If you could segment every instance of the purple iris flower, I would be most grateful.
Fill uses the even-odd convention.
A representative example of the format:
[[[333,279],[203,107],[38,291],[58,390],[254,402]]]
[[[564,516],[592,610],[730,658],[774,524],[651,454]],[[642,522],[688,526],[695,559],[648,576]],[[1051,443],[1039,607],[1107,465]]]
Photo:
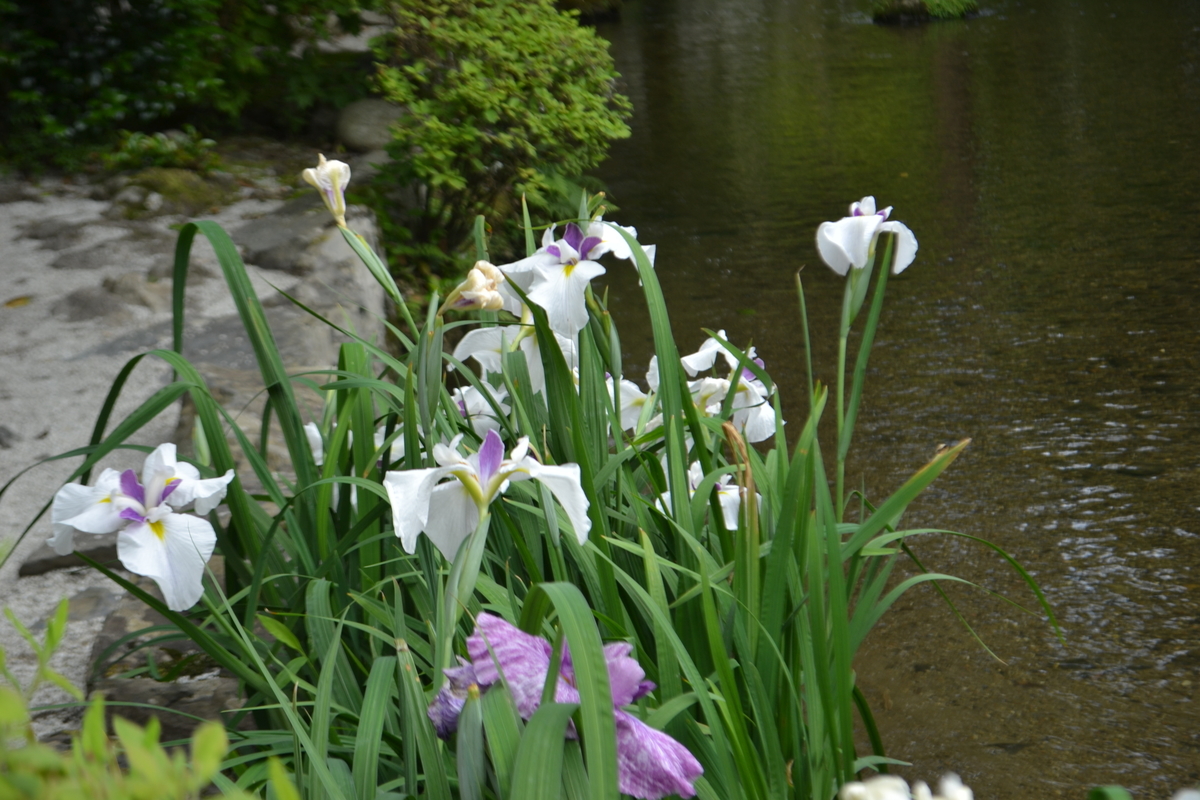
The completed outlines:
[[[622,641],[604,646],[613,703],[617,741],[618,788],[622,793],[644,800],[654,800],[674,794],[684,798],[695,796],[694,782],[703,772],[702,766],[682,744],[621,709],[651,691],[655,684],[645,680],[645,672],[630,655],[633,646]],[[499,682],[502,672],[520,715],[529,720],[540,704],[542,691],[550,665],[552,649],[547,640],[523,632],[497,616],[482,612],[476,619],[476,632],[466,640],[470,661],[460,659],[460,667],[444,670],[447,680],[427,711],[440,737],[447,738],[454,730],[471,685],[484,689]],[[569,650],[565,645],[554,701],[577,704],[580,700]],[[574,728],[568,728],[568,738],[575,738]]]

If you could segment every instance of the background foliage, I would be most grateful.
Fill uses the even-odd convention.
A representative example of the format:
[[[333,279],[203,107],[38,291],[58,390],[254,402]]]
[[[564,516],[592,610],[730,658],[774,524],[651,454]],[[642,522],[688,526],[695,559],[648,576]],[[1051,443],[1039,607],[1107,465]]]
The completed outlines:
[[[78,166],[89,147],[113,140],[118,130],[155,130],[185,119],[204,120],[204,129],[233,124],[244,111],[251,110],[250,118],[281,130],[296,129],[304,112],[319,100],[351,99],[366,93],[366,70],[330,70],[331,57],[308,45],[329,36],[333,22],[350,31],[358,30],[360,9],[371,4],[351,0],[145,0],[0,0],[0,157],[23,166]]]

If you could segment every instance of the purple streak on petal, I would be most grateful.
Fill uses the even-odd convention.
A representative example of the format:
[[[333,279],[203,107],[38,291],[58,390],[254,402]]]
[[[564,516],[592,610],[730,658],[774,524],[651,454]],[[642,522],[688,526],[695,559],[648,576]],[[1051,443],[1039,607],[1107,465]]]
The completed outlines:
[[[599,246],[602,242],[601,237],[589,236],[583,239],[577,250],[580,254],[581,258],[588,259],[592,250]]]
[[[703,772],[703,768],[684,746],[663,732],[653,729],[629,713],[616,709],[614,713],[617,733],[618,787],[621,792],[643,800],[656,800],[674,794],[686,799],[695,795],[694,782]]]
[[[119,515],[120,518],[137,522],[145,522],[145,518],[134,509],[132,508],[126,508],[121,511]]]
[[[465,693],[471,685],[479,684],[473,665],[464,659],[458,657],[460,667],[446,668],[442,671],[449,681],[449,686],[455,691]]]
[[[122,493],[135,500],[140,504],[145,505],[144,489],[138,480],[135,472],[131,469],[127,469],[120,475],[119,484]]]
[[[479,452],[479,476],[481,483],[486,484],[497,471],[503,459],[504,451],[503,443],[495,430],[489,430],[483,442]]]
[[[864,216],[862,212],[858,207],[854,207],[852,211],[851,216],[855,217]]]
[[[173,478],[167,482],[164,488],[160,499],[160,503],[166,501],[167,497],[171,495],[182,483],[181,479],[177,478]]]
[[[439,738],[448,739],[457,730],[458,720],[466,700],[465,695],[460,697],[453,692],[448,685],[443,685],[441,689],[427,709],[427,714],[432,723]]]
[[[584,238],[583,234],[579,227],[574,223],[568,223],[565,228],[563,239],[578,253],[582,253],[580,246]]]
[[[561,250],[557,245],[551,244],[552,245],[547,245],[544,249],[545,252],[557,258],[561,259]]]
[[[541,693],[550,662],[551,646],[545,639],[525,633],[500,618],[485,612],[477,615],[475,633],[467,639],[468,652],[481,688],[499,682],[501,669],[521,718],[529,719],[540,703]]]
[[[755,377],[754,373],[748,368],[744,368],[742,372],[742,379],[753,380]],[[761,369],[765,368],[765,362],[760,358],[756,358],[751,360]]]
[[[457,401],[457,405],[459,409],[461,414],[464,418],[468,415],[466,403],[461,394],[460,393],[460,397]]]

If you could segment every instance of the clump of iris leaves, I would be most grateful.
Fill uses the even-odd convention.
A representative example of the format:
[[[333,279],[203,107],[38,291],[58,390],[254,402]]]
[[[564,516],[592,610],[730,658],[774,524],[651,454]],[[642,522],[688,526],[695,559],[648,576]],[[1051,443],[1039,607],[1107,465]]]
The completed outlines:
[[[228,517],[210,515],[224,560],[224,585],[209,577],[200,604],[180,614],[102,564],[94,565],[171,621],[154,642],[188,638],[242,684],[246,705],[227,720],[232,747],[217,786],[265,792],[270,758],[282,759],[305,798],[490,798],[607,800],[618,797],[616,730],[602,642],[626,642],[655,688],[627,711],[682,742],[704,768],[694,787],[701,798],[828,798],[867,768],[886,770],[889,762],[851,663],[871,628],[904,591],[920,583],[959,580],[921,568],[906,544],[915,535],[951,535],[988,547],[1020,573],[1053,623],[1053,617],[1034,581],[1001,549],[968,534],[897,527],[908,505],[962,452],[965,442],[938,455],[883,499],[842,491],[841,481],[889,269],[853,269],[839,338],[864,343],[850,371],[844,346],[832,392],[808,371],[808,417],[784,425],[778,392],[774,391],[775,435],[748,447],[731,424],[730,402],[714,414],[691,401],[660,284],[644,250],[629,240],[648,307],[659,374],[656,402],[662,425],[625,432],[608,384],[624,375],[619,333],[601,292],[587,291],[588,322],[578,334],[577,374],[570,369],[541,309],[531,309],[546,389],[532,394],[523,350],[502,356],[508,411],[497,420],[506,450],[527,436],[545,464],[578,464],[591,530],[580,544],[551,494],[535,481],[516,482],[490,505],[487,538],[473,536],[450,562],[423,535],[410,555],[395,536],[383,481],[385,470],[433,468],[432,447],[461,434],[463,451],[478,451],[484,440],[462,415],[451,389],[481,380],[442,345],[448,330],[497,324],[498,312],[472,312],[446,322],[434,295],[424,316],[414,319],[375,254],[351,231],[342,232],[387,291],[402,318],[387,327],[395,347],[347,332],[336,369],[288,375],[238,251],[218,224],[198,221],[181,228],[174,267],[174,347],[137,355],[119,372],[87,445],[58,457],[85,457],[72,478],[86,482],[99,461],[117,448],[141,450],[129,437],[186,395],[195,409],[197,463],[206,478],[245,464],[227,494]],[[426,711],[482,611],[505,619],[569,652],[579,683],[577,708],[546,702],[532,719],[522,720],[503,682],[468,697],[454,737],[438,740]],[[259,436],[252,436],[212,397],[199,371],[182,356],[189,253],[197,233],[211,242],[256,354],[268,398]],[[115,403],[145,357],[168,362],[175,378],[123,419],[113,419]],[[297,386],[324,396],[325,457],[318,465],[304,430],[306,414]],[[726,526],[717,491],[725,474],[762,504],[743,502],[736,526]],[[280,430],[291,460],[291,475],[273,472],[265,455],[271,426]],[[817,431],[825,417],[836,417],[838,448],[833,460],[823,454]],[[743,350],[726,348],[739,365],[772,389],[770,376]],[[891,581],[896,561],[912,557],[916,574]],[[578,213],[582,226],[592,220],[597,201],[584,198]],[[482,223],[474,236],[479,259],[488,257]],[[856,725],[867,732],[872,752],[858,752]],[[891,236],[881,240],[882,264],[891,264]],[[808,336],[799,278],[797,316]],[[533,227],[526,212],[527,251],[535,251]],[[689,484],[690,467],[706,478]],[[405,455],[391,459],[399,438]]]

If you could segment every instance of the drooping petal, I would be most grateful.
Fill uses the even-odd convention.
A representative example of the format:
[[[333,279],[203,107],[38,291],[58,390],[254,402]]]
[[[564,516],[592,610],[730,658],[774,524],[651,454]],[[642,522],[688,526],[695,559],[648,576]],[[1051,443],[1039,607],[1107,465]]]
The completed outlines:
[[[95,534],[112,533],[127,523],[120,518],[121,504],[112,502],[112,495],[121,474],[114,470],[106,469],[95,486],[90,487],[71,483],[62,486],[54,497],[51,510],[52,514],[53,533],[48,542],[59,555],[68,555],[74,550],[74,535],[76,531]]]
[[[383,482],[392,509],[394,530],[406,552],[415,553],[417,538],[424,528],[429,515],[430,499],[436,482],[449,473],[453,467],[438,467],[425,469],[386,472]]]
[[[872,214],[867,216],[847,217],[835,222],[824,222],[817,228],[817,246],[823,261],[840,275],[846,275],[851,267],[862,269],[865,266],[869,257],[871,243],[878,227],[883,221],[878,215]]]
[[[523,470],[527,472],[531,478],[538,480],[547,487],[562,506],[575,532],[577,540],[581,545],[586,543],[591,526],[591,520],[587,513],[589,502],[582,488],[579,464],[543,465],[533,459],[523,459]]]
[[[614,709],[616,723],[618,783],[620,792],[642,800],[656,800],[674,794],[686,799],[695,795],[694,781],[703,773],[703,768],[686,747],[668,735],[652,728],[622,709]]]
[[[912,231],[902,223],[894,221],[885,222],[879,226],[879,232],[893,232],[896,236],[896,240],[892,273],[899,274],[913,262],[918,248],[918,243]]]
[[[206,520],[187,514],[167,513],[158,520],[131,524],[118,535],[118,556],[125,568],[137,574],[149,577],[157,583],[169,608],[176,611],[183,611],[195,604],[203,594],[202,580],[205,566],[212,554],[216,541],[215,531]]]
[[[451,480],[433,487],[428,503],[428,515],[424,527],[424,533],[438,548],[448,561],[453,561],[460,545],[469,537],[479,523],[479,510],[475,502],[459,480]]]
[[[475,632],[467,640],[467,647],[480,687],[489,686],[498,682],[502,671],[519,714],[525,719],[530,718],[540,703],[542,690],[549,667],[552,648],[545,639],[525,633],[501,618],[485,612],[477,615]]]
[[[226,494],[228,486],[234,478],[234,471],[230,468],[224,475],[209,479],[181,479],[176,489],[166,499],[174,507],[181,508],[190,503],[194,503],[195,514],[206,515],[220,505]],[[180,467],[190,467],[190,464],[180,463]]]
[[[468,358],[474,358],[485,374],[489,372],[498,373],[502,371],[502,348],[517,340],[522,331],[521,327],[516,325],[474,329],[464,335],[453,351],[453,357],[463,362]]]
[[[588,318],[585,297],[585,290],[591,279],[605,273],[606,269],[595,261],[581,261],[576,264],[553,265],[537,268],[535,278],[528,293],[529,299],[545,309],[551,328],[561,335],[572,338],[587,324]]]

